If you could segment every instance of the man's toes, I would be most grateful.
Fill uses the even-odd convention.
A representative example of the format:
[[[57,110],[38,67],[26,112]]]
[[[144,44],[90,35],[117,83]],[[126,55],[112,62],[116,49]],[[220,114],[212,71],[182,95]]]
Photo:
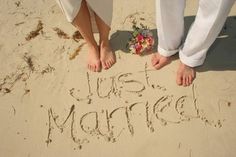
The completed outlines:
[[[192,73],[191,78],[192,76],[192,81],[195,79],[196,75],[195,71],[193,72]]]
[[[188,76],[186,76],[185,80],[186,78],[186,86],[189,86],[190,85],[190,81]]]
[[[185,76],[185,87],[190,85],[191,84],[188,76]]]
[[[156,56],[152,55],[151,60],[152,65],[154,66],[155,64],[155,57]]]
[[[181,74],[177,74],[177,78],[176,81],[177,85],[181,86],[183,83],[183,78]]]
[[[157,71],[158,70],[161,68],[160,63],[156,63],[158,64],[154,65],[154,67]]]
[[[151,61],[151,62],[154,67],[157,63],[158,65],[159,60],[158,59],[155,55],[153,55]]]
[[[155,69],[157,70],[161,69],[162,65],[162,63],[163,62],[160,61],[156,62],[156,64],[154,66]]]
[[[159,63],[158,63],[154,66],[156,70],[157,69],[158,70],[165,66],[167,63],[165,61],[161,60],[160,59]]]
[[[185,83],[185,77],[183,75],[182,80],[182,86],[187,86],[185,85],[186,81]]]
[[[183,76],[182,82],[184,83],[182,84],[185,88],[187,85],[187,81],[186,76]]]
[[[193,76],[189,76],[188,80],[189,78],[189,85],[191,85],[193,81]]]
[[[188,76],[184,76],[183,83],[183,85],[186,86],[184,87],[189,86],[188,80]]]

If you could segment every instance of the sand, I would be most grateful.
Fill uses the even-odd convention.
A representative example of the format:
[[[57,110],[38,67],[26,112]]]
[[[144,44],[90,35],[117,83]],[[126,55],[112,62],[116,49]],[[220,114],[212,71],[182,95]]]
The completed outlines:
[[[154,0],[145,3],[140,0],[115,0],[111,36],[111,42],[117,57],[117,63],[110,70],[99,73],[89,72],[86,68],[86,57],[87,47],[84,40],[72,37],[77,30],[66,21],[55,1],[40,0],[36,1],[28,0],[1,0],[0,11],[0,123],[0,157],[119,157],[213,157],[234,157],[236,153],[236,48],[236,5],[232,10],[224,28],[209,52],[205,64],[197,69],[197,77],[192,86],[186,88],[177,86],[175,82],[176,69],[179,63],[177,56],[172,63],[162,70],[155,72],[150,63],[150,55],[138,56],[127,53],[125,46],[129,37],[132,18],[143,23],[156,33]],[[197,9],[197,0],[188,0],[186,11],[186,28],[189,28]]]

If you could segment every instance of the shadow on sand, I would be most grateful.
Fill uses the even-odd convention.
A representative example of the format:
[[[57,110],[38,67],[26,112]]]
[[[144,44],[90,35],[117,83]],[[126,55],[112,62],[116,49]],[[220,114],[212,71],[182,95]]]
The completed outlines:
[[[204,65],[201,66],[196,69],[198,72],[211,71],[232,71],[236,70],[236,16],[230,16],[232,17],[228,17],[226,22],[219,36],[209,50]],[[114,51],[120,50],[126,53],[128,53],[129,52],[127,48],[127,43],[131,37],[131,35],[130,31],[120,30],[116,31],[113,35],[112,33],[111,40],[110,40]],[[193,22],[195,18],[195,16],[188,16],[190,17],[185,17],[185,35],[186,35]],[[156,52],[158,40],[157,38],[154,40],[156,41],[153,52]],[[150,31],[152,31],[155,37],[157,37],[157,30],[155,29],[154,29]],[[174,55],[173,60],[178,59],[178,55]]]

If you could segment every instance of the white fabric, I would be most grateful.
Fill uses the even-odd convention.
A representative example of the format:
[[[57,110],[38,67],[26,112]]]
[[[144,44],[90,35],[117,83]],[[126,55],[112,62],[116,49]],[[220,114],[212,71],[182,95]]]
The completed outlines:
[[[159,42],[158,46],[158,50],[160,54],[167,57],[173,55],[179,51],[180,60],[185,64],[191,67],[195,67],[203,64],[206,57],[206,53],[220,32],[231,9],[235,1],[236,0],[199,0],[199,8],[197,13],[196,18],[190,29],[186,38],[183,43],[184,29],[184,11],[186,0],[156,0],[157,19],[158,35]]]
[[[86,0],[87,3],[90,9],[90,11],[93,19],[93,12],[94,12],[109,26],[111,25],[113,8],[113,0]],[[78,13],[79,12],[82,0],[56,0],[66,17],[69,22],[72,22]],[[93,21],[92,23],[94,23]]]

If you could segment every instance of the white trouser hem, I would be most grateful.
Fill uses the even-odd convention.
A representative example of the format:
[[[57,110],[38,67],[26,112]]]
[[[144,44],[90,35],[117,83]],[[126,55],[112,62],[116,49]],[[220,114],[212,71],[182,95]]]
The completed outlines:
[[[166,50],[162,48],[159,46],[158,47],[158,53],[163,56],[165,57],[169,57],[175,54],[179,51],[179,49],[175,50]]]
[[[179,55],[180,61],[184,64],[190,67],[196,67],[202,65],[204,62],[206,57],[202,57],[204,58],[198,60],[194,59],[191,57],[185,56],[180,50]]]

